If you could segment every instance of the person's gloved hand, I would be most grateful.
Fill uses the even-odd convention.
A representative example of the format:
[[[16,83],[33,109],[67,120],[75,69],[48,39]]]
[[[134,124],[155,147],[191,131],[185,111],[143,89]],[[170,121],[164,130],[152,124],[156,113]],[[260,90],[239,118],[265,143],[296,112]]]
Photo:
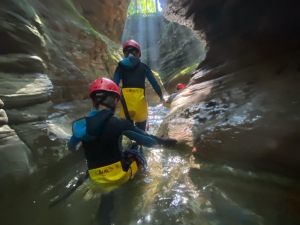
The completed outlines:
[[[175,139],[169,138],[165,138],[161,137],[160,139],[159,137],[158,144],[161,145],[162,145],[166,147],[170,147],[175,145],[177,144],[177,140]]]

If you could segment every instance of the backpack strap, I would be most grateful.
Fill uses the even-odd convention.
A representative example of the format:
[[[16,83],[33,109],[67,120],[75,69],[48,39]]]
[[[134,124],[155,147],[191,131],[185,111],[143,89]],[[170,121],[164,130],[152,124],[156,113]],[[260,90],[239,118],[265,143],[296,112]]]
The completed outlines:
[[[133,123],[133,121],[130,116],[129,113],[126,103],[125,99],[123,95],[123,93],[121,90],[121,103],[123,107],[123,109],[126,119],[132,123]]]
[[[123,95],[123,93],[121,89],[121,99],[120,99],[123,109],[126,119],[132,123],[133,123],[133,121],[130,116],[129,113],[125,99]],[[120,75],[122,80],[122,76],[121,69],[120,70],[119,65],[116,69],[116,73],[117,71]]]

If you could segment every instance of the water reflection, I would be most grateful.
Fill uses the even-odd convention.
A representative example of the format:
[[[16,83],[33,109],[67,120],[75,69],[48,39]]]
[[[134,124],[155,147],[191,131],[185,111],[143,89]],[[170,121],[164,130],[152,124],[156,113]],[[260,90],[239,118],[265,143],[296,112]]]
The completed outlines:
[[[3,198],[0,211],[3,224],[47,225],[60,224],[68,225],[101,224],[108,216],[111,211],[99,210],[100,201],[107,201],[107,207],[112,209],[111,217],[114,225],[151,224],[155,225],[159,224],[164,225],[170,224],[203,225],[278,225],[285,224],[294,225],[299,224],[295,214],[291,214],[288,199],[295,206],[299,205],[297,198],[298,192],[294,190],[292,196],[288,187],[291,183],[288,179],[269,174],[240,170],[224,165],[216,165],[197,161],[188,153],[171,149],[146,149],[145,153],[149,166],[148,170],[122,186],[114,192],[113,198],[107,197],[106,199],[89,191],[86,183],[79,188],[72,196],[52,209],[48,209],[49,200],[63,194],[75,184],[86,168],[83,156],[75,159],[68,159],[54,168],[50,168],[46,174],[34,177],[29,180],[26,191],[20,190],[25,188],[20,185],[18,193]],[[159,105],[158,107],[150,107],[150,125],[152,134],[157,129],[168,110]],[[17,217],[15,211],[19,212]]]

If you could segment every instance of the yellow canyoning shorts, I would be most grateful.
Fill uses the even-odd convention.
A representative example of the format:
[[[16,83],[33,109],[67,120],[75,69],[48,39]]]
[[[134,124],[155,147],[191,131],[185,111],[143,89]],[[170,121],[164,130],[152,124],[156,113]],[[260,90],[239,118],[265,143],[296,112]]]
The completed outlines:
[[[90,180],[89,189],[95,192],[100,192],[103,194],[110,192],[117,188],[120,185],[126,182],[130,179],[132,179],[137,172],[138,171],[138,167],[136,161],[132,162],[130,167],[127,172],[123,171],[121,161],[118,162],[107,166],[106,166],[90,170],[89,169]]]
[[[140,88],[123,88],[122,91],[127,107],[129,114],[131,118],[134,122],[141,122],[145,121],[148,117],[148,104],[145,97],[144,93],[144,89]],[[122,118],[126,118],[122,104],[121,103],[120,110],[120,117]]]

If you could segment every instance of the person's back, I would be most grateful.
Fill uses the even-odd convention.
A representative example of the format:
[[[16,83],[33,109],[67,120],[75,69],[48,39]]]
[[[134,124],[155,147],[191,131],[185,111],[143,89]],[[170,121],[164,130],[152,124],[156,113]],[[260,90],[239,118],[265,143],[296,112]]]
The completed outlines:
[[[122,88],[138,88],[145,89],[145,80],[147,76],[147,73],[150,73],[151,71],[146,64],[142,63],[139,58],[138,58],[134,56],[128,56],[128,57],[119,62],[118,66],[115,73],[119,73],[121,75],[122,83],[123,84]],[[115,81],[117,82],[116,78],[116,76],[114,80]]]
[[[114,111],[120,98],[119,88],[114,82],[105,78],[102,78],[95,81],[92,85],[90,91],[90,96],[92,99],[95,110],[91,111],[88,116],[74,122],[73,125],[73,135],[68,143],[68,148],[72,151],[76,150],[76,146],[81,142],[84,150],[87,162],[89,175],[93,184],[100,185],[101,192],[108,192],[115,188],[120,184],[125,182],[132,177],[143,163],[144,157],[129,158],[125,156],[122,148],[119,144],[123,134],[139,144],[151,147],[157,144],[170,145],[176,144],[177,141],[173,139],[165,139],[150,135],[136,127],[132,123],[125,119],[114,117]],[[102,188],[104,184],[108,184],[109,188]],[[129,154],[139,154],[137,151]]]
[[[93,140],[89,137],[83,137],[81,139],[87,161],[88,167],[89,169],[93,169],[115,163],[123,159],[122,149],[120,149],[119,142],[123,135],[128,135],[127,132],[130,131],[136,133],[135,141],[141,141],[142,136],[146,136],[150,138],[142,141],[144,145],[151,147],[155,141],[156,137],[148,134],[140,130],[127,120],[113,116],[113,112],[107,109],[99,110],[94,110],[84,119],[86,120],[85,127],[80,127],[75,123],[81,122],[81,120],[75,122],[73,126],[74,134],[78,136],[79,132],[84,130],[91,136],[95,137]]]
[[[110,110],[104,109],[100,111],[95,110],[90,113],[85,119],[86,120],[85,127],[80,128],[76,123],[80,122],[82,121],[74,122],[74,134],[78,136],[78,134],[81,130],[85,129],[88,134],[95,137],[94,139],[82,137],[82,144],[85,154],[87,160],[88,168],[93,169],[115,163],[122,160],[123,156],[119,148],[118,141],[123,132],[131,128],[127,120],[121,120],[113,116],[113,112]]]
[[[148,104],[145,97],[145,79],[147,78],[157,94],[160,98],[162,103],[164,101],[161,89],[156,80],[152,72],[148,66],[140,61],[141,51],[139,45],[135,41],[131,40],[124,44],[123,50],[125,58],[121,61],[120,61],[115,73],[113,81],[118,85],[122,79],[123,86],[122,89],[122,94],[123,102],[121,99],[122,105],[120,109],[120,116],[132,122],[135,122],[137,127],[145,131],[148,115]]]

